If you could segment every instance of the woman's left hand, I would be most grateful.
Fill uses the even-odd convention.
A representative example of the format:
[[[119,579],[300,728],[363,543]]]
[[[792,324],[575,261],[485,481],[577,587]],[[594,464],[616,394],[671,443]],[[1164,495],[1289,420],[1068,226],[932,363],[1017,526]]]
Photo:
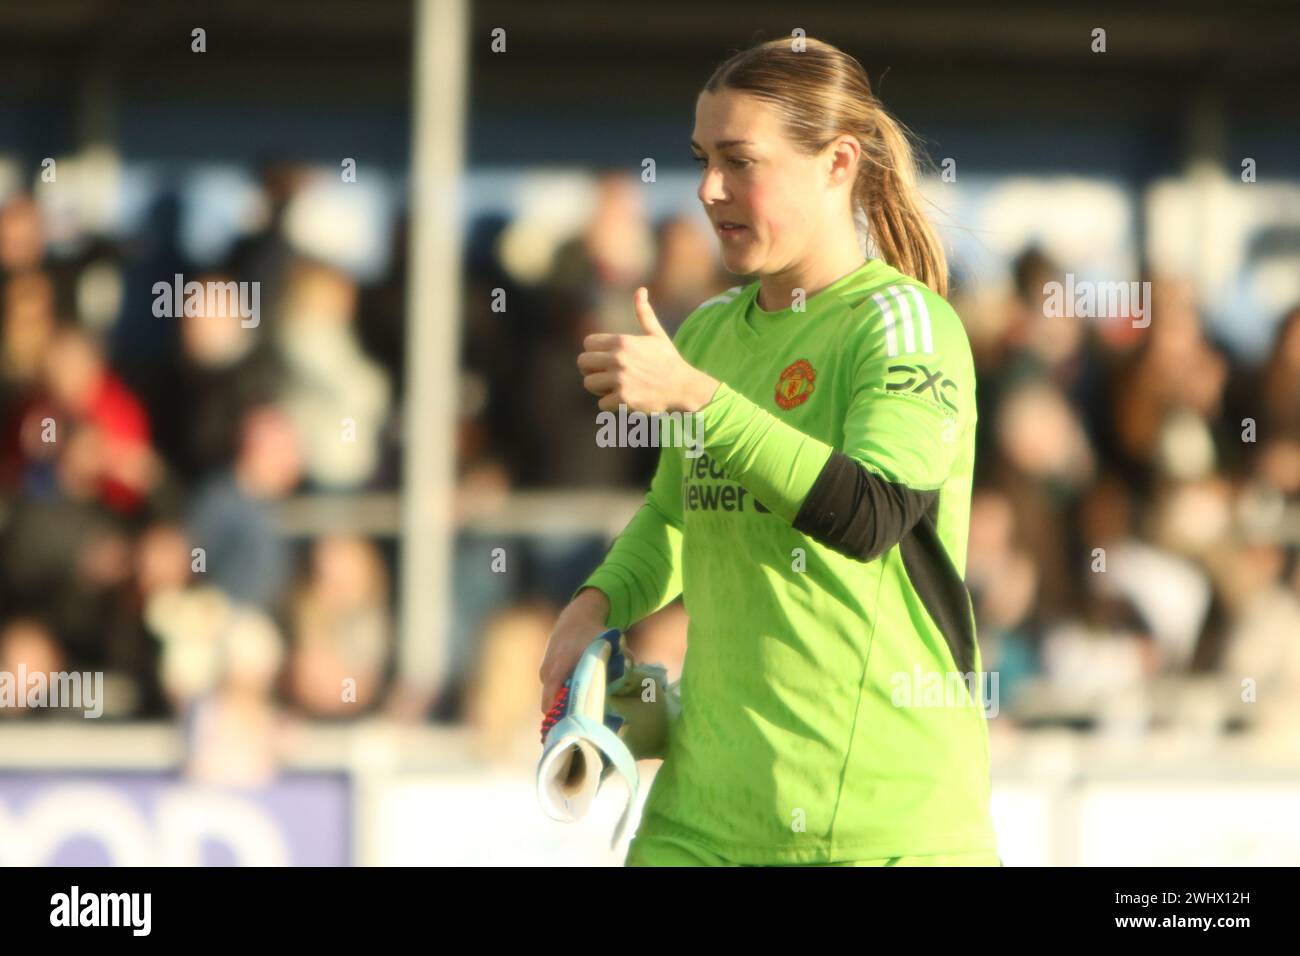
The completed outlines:
[[[631,411],[650,413],[681,411],[695,412],[711,400],[720,383],[687,363],[679,354],[649,305],[647,289],[642,287],[635,291],[635,310],[644,335],[597,333],[587,336],[577,363],[584,376],[584,388],[601,397],[597,407],[605,411],[616,411],[622,403]]]

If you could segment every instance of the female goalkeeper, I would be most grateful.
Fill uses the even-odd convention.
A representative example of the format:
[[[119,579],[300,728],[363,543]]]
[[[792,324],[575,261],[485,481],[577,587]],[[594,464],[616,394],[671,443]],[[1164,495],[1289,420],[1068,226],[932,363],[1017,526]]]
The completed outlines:
[[[972,606],[964,582],[976,419],[974,366],[964,327],[948,303],[945,254],[920,209],[912,152],[904,134],[873,94],[860,63],[831,45],[810,39],[765,42],[731,57],[716,70],[697,99],[692,148],[703,173],[697,194],[716,231],[727,270],[758,279],[700,304],[670,341],[640,288],[635,303],[644,335],[592,334],[577,364],[601,410],[693,413],[703,431],[703,450],[665,445],[644,504],[557,621],[540,674],[546,711],[592,637],[607,627],[625,629],[682,594],[690,622],[678,718],[627,857],[627,865],[745,864],[1000,865],[989,810],[988,739]]]

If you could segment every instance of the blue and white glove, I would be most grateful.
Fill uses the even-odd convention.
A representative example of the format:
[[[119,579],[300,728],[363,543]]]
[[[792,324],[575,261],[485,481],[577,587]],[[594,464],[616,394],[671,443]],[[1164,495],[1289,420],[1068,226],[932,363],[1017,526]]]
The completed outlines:
[[[681,710],[675,687],[669,687],[663,665],[638,665],[629,657],[621,631],[608,629],[587,648],[542,724],[543,752],[537,771],[538,797],[544,811],[554,819],[572,823],[586,815],[602,782],[613,773],[623,777],[628,789],[628,799],[613,836],[612,846],[619,842],[637,797],[639,782],[636,760],[664,756],[672,721]]]

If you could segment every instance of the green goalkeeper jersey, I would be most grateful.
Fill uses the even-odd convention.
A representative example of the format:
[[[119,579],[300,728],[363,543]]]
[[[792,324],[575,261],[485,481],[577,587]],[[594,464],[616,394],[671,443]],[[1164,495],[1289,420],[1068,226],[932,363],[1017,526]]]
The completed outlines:
[[[685,360],[723,383],[698,416],[703,442],[666,444],[673,431],[661,428],[659,465],[643,505],[585,584],[610,598],[608,626],[625,628],[681,595],[690,621],[678,719],[646,803],[639,832],[696,842],[737,863],[806,863],[993,850],[987,729],[973,612],[964,582],[976,421],[974,368],[969,343],[959,318],[943,297],[879,260],[871,260],[793,308],[773,313],[757,307],[758,282],[734,288],[700,305],[683,324],[673,340]]]

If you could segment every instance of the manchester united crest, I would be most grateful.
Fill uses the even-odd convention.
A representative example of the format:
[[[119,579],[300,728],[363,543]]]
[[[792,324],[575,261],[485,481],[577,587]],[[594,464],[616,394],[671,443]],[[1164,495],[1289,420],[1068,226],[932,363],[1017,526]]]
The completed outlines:
[[[805,402],[814,390],[815,372],[808,360],[800,359],[791,364],[783,370],[778,380],[775,391],[776,402],[783,409],[791,409]]]

